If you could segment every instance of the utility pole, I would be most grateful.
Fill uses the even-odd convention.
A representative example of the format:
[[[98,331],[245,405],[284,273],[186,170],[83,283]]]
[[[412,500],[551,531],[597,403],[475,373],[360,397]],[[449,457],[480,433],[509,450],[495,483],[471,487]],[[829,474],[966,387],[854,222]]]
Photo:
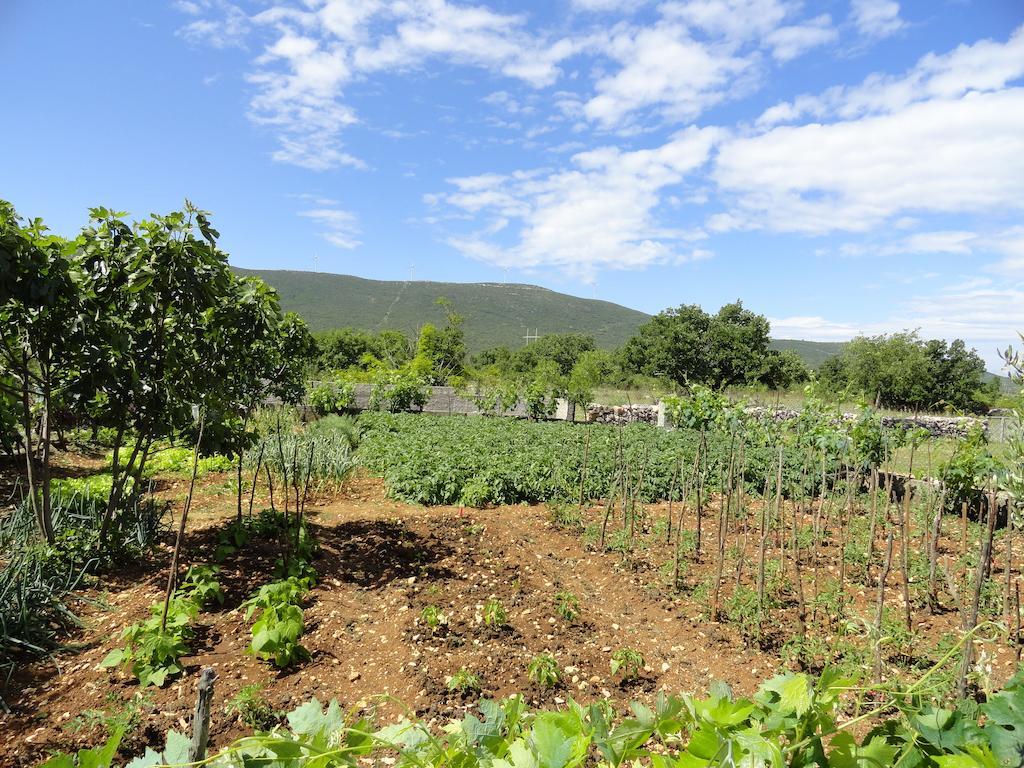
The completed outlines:
[[[313,269],[314,273],[319,271],[318,266],[318,254],[315,250],[313,256],[314,271]]]
[[[523,338],[525,339],[527,346],[531,341],[535,341],[540,338],[539,333],[539,328],[535,330],[533,334],[530,333],[530,329],[527,327],[527,332]]]

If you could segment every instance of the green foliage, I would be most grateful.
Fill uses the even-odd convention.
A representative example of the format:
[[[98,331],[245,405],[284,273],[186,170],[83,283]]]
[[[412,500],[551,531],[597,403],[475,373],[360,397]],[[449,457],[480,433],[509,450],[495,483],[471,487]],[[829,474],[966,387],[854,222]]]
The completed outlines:
[[[264,660],[269,660],[279,668],[288,667],[309,657],[308,651],[298,642],[304,631],[304,615],[300,603],[308,591],[308,582],[303,579],[290,577],[264,585],[250,598],[243,603],[246,619],[251,619],[254,614],[259,614],[251,629],[252,640],[246,651]]]
[[[450,377],[458,376],[463,373],[466,354],[463,326],[464,318],[455,312],[453,303],[444,297],[436,299],[435,304],[443,309],[446,316],[446,325],[440,329],[429,323],[422,325],[417,343],[416,356],[424,361],[430,384],[445,385]]]
[[[543,688],[551,688],[558,684],[561,678],[561,670],[555,658],[546,652],[534,656],[529,663],[527,669],[527,674],[530,681]]]
[[[194,635],[191,625],[199,613],[200,604],[190,597],[176,595],[168,602],[166,626],[162,628],[164,606],[162,602],[152,604],[150,619],[127,626],[120,637],[125,641],[124,647],[110,651],[100,664],[104,669],[128,665],[141,686],[162,687],[167,679],[181,673],[184,669],[179,660],[189,652],[188,640]]]
[[[432,605],[428,605],[423,608],[420,614],[420,622],[433,631],[436,631],[442,627],[447,625],[448,619],[446,615],[438,606]]]
[[[961,502],[968,499],[975,489],[985,484],[997,471],[997,464],[988,446],[984,432],[979,426],[970,431],[966,438],[958,443],[951,457],[941,469],[947,491],[946,499],[947,509],[954,511],[958,510]]]
[[[580,616],[580,606],[578,598],[572,592],[562,591],[555,594],[555,605],[556,611],[561,618],[568,622],[573,622]]]
[[[178,590],[180,595],[202,607],[208,606],[214,601],[221,605],[224,601],[224,594],[219,583],[215,578],[220,571],[220,567],[213,565],[193,565],[188,570]]]
[[[708,697],[658,695],[653,707],[635,701],[626,717],[618,717],[604,701],[584,706],[570,700],[564,709],[528,711],[519,695],[500,702],[481,700],[478,710],[435,731],[422,721],[404,720],[376,729],[369,720],[347,720],[340,706],[332,701],[326,708],[315,698],[287,714],[286,723],[269,732],[245,736],[207,758],[211,768],[245,765],[274,765],[283,768],[346,768],[388,757],[399,768],[439,768],[447,765],[534,768],[578,768],[597,758],[607,768],[694,768],[720,766],[771,766],[775,768],[850,768],[898,765],[945,768],[989,768],[1018,764],[1024,747],[1024,684],[1019,675],[979,706],[976,715],[935,707],[923,693],[923,681],[900,691],[880,693],[880,704],[863,714],[877,723],[859,738],[851,731],[860,718],[837,722],[852,682],[827,669],[818,679],[805,674],[784,674],[764,682],[752,698],[738,698],[722,683],[713,684]],[[43,765],[54,768],[111,768],[121,736],[116,732],[103,747],[72,755],[59,754]],[[147,748],[145,755],[129,763],[129,768],[185,764],[189,739],[171,730],[163,753]]]
[[[479,677],[464,667],[459,669],[456,673],[446,679],[446,686],[448,690],[463,696],[478,694],[481,689],[481,683]]]
[[[369,405],[372,410],[385,410],[393,413],[396,412],[420,409],[426,404],[429,394],[429,380],[410,364],[398,370],[381,368],[374,371]]]
[[[640,328],[636,336],[629,340],[622,350],[624,368],[647,375],[662,376],[681,386],[703,384],[719,389],[726,386],[757,382],[764,372],[768,355],[769,325],[766,318],[743,308],[740,301],[722,307],[716,315],[709,315],[696,305],[687,305],[661,312]]]
[[[153,477],[160,474],[172,474],[186,477],[191,475],[193,467],[193,449],[182,446],[164,448],[154,451],[148,458],[142,473],[144,477]],[[197,465],[197,478],[212,473],[226,472],[232,470],[232,461],[227,457],[220,454],[210,456],[200,456]],[[106,459],[109,465],[112,460],[112,454],[108,453]]]
[[[810,371],[806,362],[797,352],[791,349],[769,350],[765,357],[764,368],[759,377],[759,382],[769,389],[780,390],[786,390],[806,382],[810,379]]]
[[[621,674],[622,680],[632,680],[637,678],[643,670],[646,662],[642,654],[638,651],[631,648],[625,647],[614,650],[611,655],[610,668],[612,675]]]
[[[889,407],[964,412],[984,412],[998,393],[998,384],[986,381],[984,362],[973,349],[968,349],[963,341],[922,340],[915,331],[870,337],[860,336],[848,343],[839,356],[824,363],[818,372],[824,388],[836,393],[850,392],[865,396],[877,404]]]
[[[377,360],[392,368],[400,368],[412,359],[412,349],[408,338],[401,331],[387,330],[374,334],[353,328],[336,328],[338,329],[315,333],[314,338],[317,348],[316,367],[321,371],[343,371],[353,368],[366,368],[367,358]]]
[[[261,695],[262,686],[257,683],[245,686],[225,704],[225,713],[236,718],[248,727],[258,731],[267,730],[278,721],[280,715]]]
[[[531,419],[540,420],[551,417],[555,412],[558,398],[564,396],[566,392],[564,379],[559,370],[557,363],[552,360],[541,360],[534,370],[525,391],[525,399],[527,414]]]
[[[355,385],[338,373],[333,374],[323,376],[308,389],[306,395],[306,402],[318,415],[335,414],[340,413],[353,407],[355,403]]]
[[[552,501],[547,503],[548,515],[553,526],[561,530],[572,531],[580,531],[583,526],[583,517],[577,505],[570,502],[564,502]]]
[[[505,627],[508,623],[508,616],[504,607],[500,601],[496,599],[488,599],[484,605],[482,615],[485,626],[493,628]]]
[[[521,502],[578,501],[586,427],[559,422],[537,423],[523,421],[435,416],[364,414],[360,419],[365,428],[358,456],[366,467],[382,476],[392,497],[419,504],[454,504],[467,499],[463,490],[470,485],[474,504],[508,504]],[[627,458],[637,466],[649,455],[648,468],[638,495],[644,501],[667,497],[675,464],[681,455],[691,461],[698,436],[683,430],[668,432],[643,425],[630,425],[622,431]],[[601,498],[607,491],[617,472],[617,433],[613,430],[593,430],[584,492],[587,498]],[[757,461],[770,462],[770,454],[749,450],[751,473],[759,471]],[[728,450],[711,439],[714,452]]]
[[[122,702],[117,693],[111,692],[105,696],[110,710],[86,709],[65,724],[64,729],[74,733],[87,732],[97,728],[108,736],[119,732],[125,735],[132,735],[142,724],[144,715],[153,705],[152,699],[144,694],[136,693],[127,700]]]
[[[276,483],[315,491],[321,488],[338,486],[347,479],[355,466],[353,452],[359,438],[358,428],[351,419],[331,416],[319,420],[305,428],[294,419],[294,413],[278,410],[263,417],[269,422],[262,425],[259,440],[246,455],[245,465],[255,472],[257,461],[274,476]],[[282,422],[279,435],[277,429],[278,418]]]

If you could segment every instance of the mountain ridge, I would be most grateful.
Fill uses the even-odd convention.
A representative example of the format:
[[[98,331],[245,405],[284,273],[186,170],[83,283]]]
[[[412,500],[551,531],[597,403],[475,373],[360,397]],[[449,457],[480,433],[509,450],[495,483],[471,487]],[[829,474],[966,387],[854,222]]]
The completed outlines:
[[[622,345],[652,315],[605,300],[577,297],[532,284],[483,282],[463,283],[424,280],[410,281],[385,281],[340,274],[291,270],[231,268],[239,275],[260,277],[279,292],[283,310],[299,313],[315,332],[349,326],[372,332],[388,329],[400,330],[413,337],[425,322],[444,323],[444,312],[435,302],[442,296],[452,301],[457,312],[465,317],[466,345],[472,353],[492,346],[520,347],[529,333],[584,333],[593,336],[598,347],[610,349]],[[772,339],[771,349],[793,349],[814,369],[826,358],[839,352],[845,342],[821,342],[787,339]]]

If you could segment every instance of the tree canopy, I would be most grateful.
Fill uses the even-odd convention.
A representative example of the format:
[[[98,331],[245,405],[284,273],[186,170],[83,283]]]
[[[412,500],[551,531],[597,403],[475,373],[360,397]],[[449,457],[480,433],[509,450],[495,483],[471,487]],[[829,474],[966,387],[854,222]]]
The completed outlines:
[[[819,378],[825,388],[832,391],[865,396],[877,405],[895,408],[976,412],[985,409],[998,393],[998,384],[985,381],[985,364],[978,354],[959,339],[949,343],[943,340],[922,340],[916,330],[870,337],[860,336],[851,341],[839,355],[824,362],[819,371]]]
[[[626,370],[650,376],[662,376],[681,386],[699,384],[720,388],[728,386],[759,383],[764,379],[770,358],[777,353],[769,352],[769,323],[764,316],[745,309],[740,301],[722,306],[713,316],[697,305],[685,305],[663,311],[642,326],[634,337],[628,341],[622,352],[623,366]]]

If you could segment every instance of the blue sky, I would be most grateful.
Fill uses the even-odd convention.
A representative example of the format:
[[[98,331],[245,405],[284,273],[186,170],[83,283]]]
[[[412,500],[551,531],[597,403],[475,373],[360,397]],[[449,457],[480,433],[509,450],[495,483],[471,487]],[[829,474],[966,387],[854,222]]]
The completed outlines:
[[[1024,318],[1024,2],[899,2],[891,0],[717,0],[500,2],[308,0],[51,3],[9,0],[0,4],[0,67],[7,97],[0,127],[0,196],[68,235],[84,223],[87,207],[104,204],[141,216],[178,207],[185,196],[212,212],[234,265],[263,268],[313,269],[375,278],[529,282],[655,312],[684,302],[712,309],[737,298],[771,318],[775,336],[830,340],[917,327],[927,337],[966,338],[997,369],[996,349],[1016,340]]]

